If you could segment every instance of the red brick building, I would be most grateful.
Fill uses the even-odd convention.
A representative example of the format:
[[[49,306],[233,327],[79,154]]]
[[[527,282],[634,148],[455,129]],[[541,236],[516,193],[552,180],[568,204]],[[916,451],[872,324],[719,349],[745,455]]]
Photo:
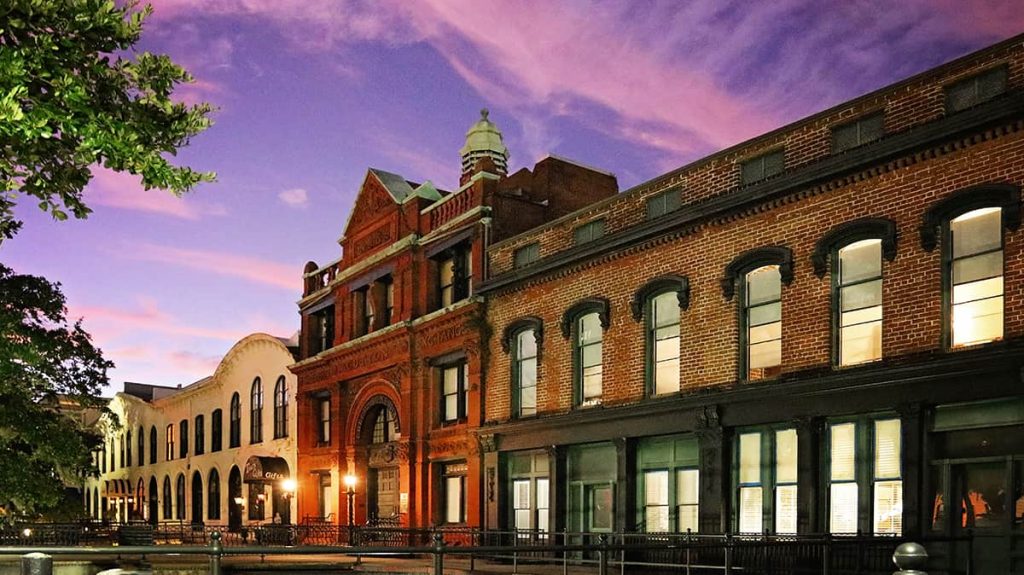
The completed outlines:
[[[485,527],[581,531],[655,531],[905,534],[914,537],[974,533],[977,572],[1024,574],[1024,236],[1019,228],[1024,177],[1024,37],[1017,37],[702,159],[533,230],[494,243],[488,248],[489,277],[481,286],[493,335],[487,353],[487,399],[480,431],[487,476]]]
[[[455,524],[479,526],[483,482],[480,451],[474,431],[483,420],[483,371],[487,354],[484,306],[474,287],[486,276],[486,246],[617,193],[616,177],[552,156],[534,166],[506,176],[508,154],[498,128],[484,115],[469,131],[462,151],[461,188],[451,192],[380,170],[368,170],[341,239],[342,257],[325,265],[307,264],[302,300],[301,359],[291,368],[298,377],[299,517],[321,517],[344,525],[348,520],[342,476],[353,473],[357,480],[354,520],[357,524],[382,519],[412,526]]]

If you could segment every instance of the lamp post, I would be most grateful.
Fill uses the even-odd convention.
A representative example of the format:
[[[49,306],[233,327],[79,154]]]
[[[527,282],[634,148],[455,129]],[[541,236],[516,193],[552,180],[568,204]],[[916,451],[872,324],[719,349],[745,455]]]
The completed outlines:
[[[291,523],[290,519],[291,515],[291,503],[296,493],[297,487],[297,482],[293,479],[288,478],[282,481],[283,496],[286,503],[286,511],[287,517],[282,517],[282,523],[289,524]]]
[[[353,535],[354,537],[354,503],[356,479],[355,475],[349,474],[344,475],[344,483],[346,487],[346,491],[348,507],[348,537],[350,547],[354,544]]]

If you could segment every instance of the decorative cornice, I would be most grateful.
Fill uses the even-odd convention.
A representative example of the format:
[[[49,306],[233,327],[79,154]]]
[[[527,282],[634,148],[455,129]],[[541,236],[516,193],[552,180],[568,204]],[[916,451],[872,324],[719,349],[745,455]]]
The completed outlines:
[[[843,154],[826,157],[760,183],[729,191],[707,199],[683,206],[668,216],[636,224],[596,241],[550,255],[525,268],[507,271],[491,277],[477,286],[477,293],[488,293],[508,289],[555,274],[602,255],[619,253],[634,245],[663,235],[718,222],[728,221],[744,215],[750,210],[789,203],[789,196],[804,197],[841,188],[856,182],[948,153],[967,145],[989,140],[994,135],[974,133],[983,129],[992,129],[996,136],[1021,129],[1016,121],[1024,114],[1024,94],[1014,93],[956,114],[891,135],[879,141],[850,150]],[[942,145],[955,138],[963,138],[954,146]]]
[[[857,241],[868,239],[880,239],[882,243],[882,255],[888,261],[892,262],[896,258],[897,244],[897,229],[894,221],[884,218],[860,218],[837,226],[824,235],[817,243],[813,252],[810,257],[815,275],[820,278],[824,277],[828,266],[830,254],[836,249]]]

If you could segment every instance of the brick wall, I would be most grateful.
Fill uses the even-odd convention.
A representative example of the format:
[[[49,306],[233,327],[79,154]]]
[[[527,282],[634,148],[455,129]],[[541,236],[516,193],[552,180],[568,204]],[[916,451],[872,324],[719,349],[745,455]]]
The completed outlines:
[[[604,337],[604,405],[637,402],[644,398],[644,323],[633,320],[628,305],[635,291],[652,278],[668,273],[689,276],[692,298],[689,309],[681,312],[681,380],[684,394],[737,383],[737,301],[724,299],[720,283],[725,266],[747,249],[780,244],[793,250],[795,266],[794,281],[782,291],[783,343],[783,377],[810,370],[830,370],[831,322],[830,279],[815,277],[809,258],[818,240],[833,227],[860,217],[885,217],[897,222],[898,250],[895,261],[883,261],[884,361],[941,350],[941,247],[927,253],[921,246],[919,230],[923,213],[937,201],[965,187],[985,183],[1024,184],[1024,122],[962,140],[960,145],[918,154],[885,172],[814,194],[802,190],[786,201],[776,201],[754,214],[701,225],[613,256],[604,256],[571,269],[489,294],[488,313],[495,335],[516,319],[532,314],[544,320],[544,341],[538,383],[538,408],[542,414],[570,410],[572,401],[571,346],[557,328],[564,311],[581,298],[600,295],[611,301],[611,324]],[[1024,337],[1024,230],[1005,233],[1005,338]],[[486,421],[503,421],[510,417],[510,357],[502,351],[499,336],[491,340]],[[539,237],[548,250],[571,241],[571,227],[563,224],[496,247],[495,260],[502,260],[512,247]],[[621,226],[640,215],[637,192],[602,206],[610,224]],[[907,108],[889,119],[925,117]],[[1011,82],[1021,81],[1017,63]],[[697,173],[707,178],[711,168],[701,168]],[[578,220],[594,217],[580,212]],[[808,135],[817,128],[801,127]]]

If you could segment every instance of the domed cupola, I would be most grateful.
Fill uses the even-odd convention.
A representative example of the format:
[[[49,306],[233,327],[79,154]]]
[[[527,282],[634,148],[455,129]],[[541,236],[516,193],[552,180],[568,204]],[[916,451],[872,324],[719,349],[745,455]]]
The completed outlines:
[[[507,174],[509,152],[503,141],[502,133],[498,128],[488,117],[489,113],[488,109],[481,109],[481,118],[467,131],[465,144],[460,151],[463,180],[472,172],[477,161],[483,158],[491,158],[498,174],[503,176]]]

